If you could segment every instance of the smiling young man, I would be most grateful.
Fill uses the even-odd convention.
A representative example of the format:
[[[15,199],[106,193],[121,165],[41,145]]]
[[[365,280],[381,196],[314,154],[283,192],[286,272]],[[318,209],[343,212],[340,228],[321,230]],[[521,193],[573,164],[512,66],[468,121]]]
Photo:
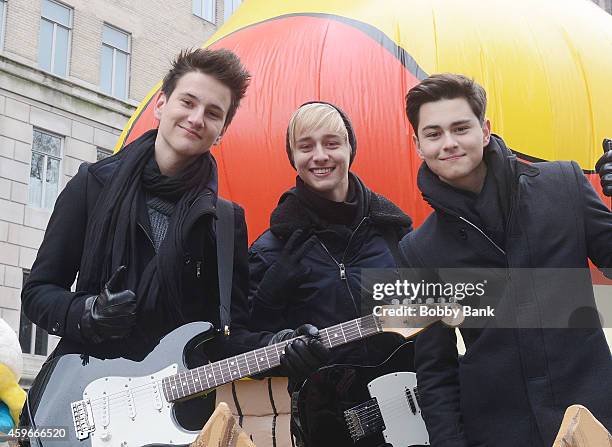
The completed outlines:
[[[89,354],[100,358],[119,357],[141,358],[166,334],[185,323],[198,320],[219,323],[220,311],[215,222],[218,207],[216,162],[210,153],[211,147],[219,142],[234,116],[251,78],[235,54],[229,51],[197,49],[180,53],[165,77],[153,111],[160,127],[146,133],[111,157],[93,164],[85,163],[59,196],[37,257],[22,293],[23,311],[34,323],[62,339],[52,355],[71,353]],[[232,303],[238,309],[245,309],[248,276],[246,230],[243,209],[233,204],[234,245]],[[75,291],[70,286],[78,275]]]
[[[458,360],[455,330],[436,325],[417,337],[415,359],[422,409],[432,446],[551,446],[558,430],[566,408],[573,404],[584,404],[608,429],[612,428],[610,393],[612,389],[612,359],[600,325],[592,321],[577,328],[549,328],[524,322],[541,322],[565,304],[566,290],[579,291],[569,298],[574,309],[594,306],[588,259],[612,277],[612,213],[602,202],[575,162],[549,162],[528,164],[518,160],[500,137],[492,134],[490,124],[486,117],[486,95],[483,88],[465,76],[452,74],[432,75],[409,91],[406,97],[406,111],[413,130],[417,152],[423,163],[418,174],[418,187],[434,211],[419,228],[402,239],[400,249],[408,268],[459,268],[508,269],[513,283],[504,297],[505,303],[522,323],[513,328],[461,328],[466,347],[465,356]],[[546,283],[539,281],[538,267],[572,274],[556,274],[553,281]],[[529,287],[517,287],[517,280],[529,279]]]
[[[281,359],[283,371],[290,379],[289,390],[294,390],[308,375],[327,361],[358,364],[376,364],[385,359],[397,345],[397,339],[387,334],[371,338],[362,343],[353,343],[328,352],[316,338],[318,328],[325,328],[361,316],[361,269],[396,267],[395,254],[398,240],[411,229],[411,220],[394,203],[372,191],[349,169],[356,155],[357,140],[349,118],[341,109],[329,103],[313,102],[302,105],[294,112],[289,122],[286,140],[286,149],[290,164],[297,171],[296,186],[283,194],[270,219],[270,228],[253,243],[249,251],[251,316],[250,327],[254,330],[268,332],[261,341],[272,344],[299,335],[310,335],[309,341],[296,340],[288,345]],[[321,438],[312,445],[330,445],[334,433],[309,433],[311,439]]]

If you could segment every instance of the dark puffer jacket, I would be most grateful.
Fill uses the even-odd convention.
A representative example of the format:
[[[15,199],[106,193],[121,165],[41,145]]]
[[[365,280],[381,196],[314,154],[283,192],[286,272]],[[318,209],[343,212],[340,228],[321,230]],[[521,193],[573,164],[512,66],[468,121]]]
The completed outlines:
[[[602,330],[598,327],[582,329],[544,329],[527,323],[516,329],[460,329],[466,344],[466,354],[459,360],[457,355],[455,331],[436,324],[416,339],[416,362],[422,408],[432,446],[456,447],[477,446],[539,447],[552,445],[566,408],[573,404],[584,404],[610,430],[612,425],[612,358]],[[513,281],[526,281],[516,294],[516,288],[506,298],[523,322],[545,321],[548,314],[561,308],[566,290],[581,290],[570,298],[575,307],[594,305],[588,258],[610,276],[612,263],[612,215],[574,162],[550,162],[528,165],[517,160],[499,137],[493,135],[486,151],[497,151],[505,160],[502,173],[490,167],[488,174],[508,178],[510,184],[509,213],[502,250],[482,231],[470,224],[455,211],[444,205],[441,197],[425,196],[435,210],[419,228],[401,240],[400,249],[408,267],[454,267],[512,268]],[[553,281],[543,281],[540,276],[552,271],[535,268],[573,269],[574,275],[556,275]]]
[[[288,328],[294,329],[303,324],[308,323],[323,328],[361,317],[361,270],[369,268],[394,268],[398,265],[389,247],[411,230],[411,219],[386,198],[366,189],[366,193],[369,198],[369,211],[353,231],[336,231],[333,225],[326,225],[314,217],[299,200],[293,189],[283,195],[272,215],[271,228],[262,234],[252,245],[249,252],[251,314],[250,329],[257,331],[270,331],[263,339],[270,339],[273,332]],[[257,295],[257,288],[266,271],[279,257],[287,240],[296,229],[311,231],[318,240],[300,262],[311,269],[308,279],[287,296],[281,308],[271,307]],[[332,353],[332,363],[376,364],[383,360],[399,340],[392,334],[381,334],[363,342],[357,342],[336,348]]]

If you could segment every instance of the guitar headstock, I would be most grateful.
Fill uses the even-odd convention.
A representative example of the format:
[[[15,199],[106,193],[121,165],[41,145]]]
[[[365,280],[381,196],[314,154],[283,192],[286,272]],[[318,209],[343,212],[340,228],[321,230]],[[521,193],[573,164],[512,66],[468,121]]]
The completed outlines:
[[[420,304],[398,305],[384,305],[375,307],[373,313],[377,319],[383,332],[392,332],[400,334],[406,338],[410,338],[415,336],[419,333],[438,321],[442,321],[447,327],[457,327],[463,323],[465,317],[461,306],[456,303],[442,303],[438,304]]]

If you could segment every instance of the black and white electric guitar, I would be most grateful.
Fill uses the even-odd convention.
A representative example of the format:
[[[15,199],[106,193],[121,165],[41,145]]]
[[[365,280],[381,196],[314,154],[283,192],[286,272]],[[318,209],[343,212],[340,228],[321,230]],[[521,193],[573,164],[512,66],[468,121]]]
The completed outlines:
[[[381,364],[372,366],[352,365],[331,365],[322,368],[310,376],[294,399],[300,439],[308,446],[327,447],[349,446],[360,447],[375,447],[392,445],[394,447],[425,446],[429,445],[429,436],[422,417],[415,373],[407,370],[411,367],[408,361],[413,356],[413,343],[409,341],[400,346]]]
[[[210,323],[196,322],[181,327],[164,337],[151,353],[140,362],[124,359],[99,360],[90,356],[86,362],[80,355],[70,354],[57,358],[44,372],[44,377],[37,378],[36,401],[28,401],[29,420],[33,427],[65,427],[68,435],[63,440],[75,445],[98,447],[125,447],[148,446],[160,444],[188,445],[196,439],[199,431],[187,430],[177,421],[175,403],[206,393],[223,384],[277,367],[287,341],[262,348],[192,369],[185,368],[186,351],[200,344],[215,331]],[[320,339],[329,349],[383,332],[394,332],[410,338],[440,318],[433,317],[413,318],[391,318],[368,315],[364,317],[319,330]],[[32,445],[46,445],[48,440],[38,438],[30,440]],[[461,321],[443,320],[447,325],[458,325]]]
[[[421,412],[415,373],[401,371],[384,375],[373,380],[367,385],[371,399],[343,412],[349,433],[355,443],[373,434],[382,432],[385,441],[394,447],[422,445],[429,445],[429,436]]]

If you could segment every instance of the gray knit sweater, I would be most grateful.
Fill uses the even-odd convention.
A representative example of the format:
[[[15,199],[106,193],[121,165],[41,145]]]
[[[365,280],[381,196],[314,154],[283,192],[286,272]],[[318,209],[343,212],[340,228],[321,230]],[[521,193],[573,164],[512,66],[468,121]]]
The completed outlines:
[[[175,204],[155,196],[149,196],[147,200],[148,213],[150,221],[152,236],[156,253],[158,251],[166,235],[168,229],[170,218],[175,208]]]

